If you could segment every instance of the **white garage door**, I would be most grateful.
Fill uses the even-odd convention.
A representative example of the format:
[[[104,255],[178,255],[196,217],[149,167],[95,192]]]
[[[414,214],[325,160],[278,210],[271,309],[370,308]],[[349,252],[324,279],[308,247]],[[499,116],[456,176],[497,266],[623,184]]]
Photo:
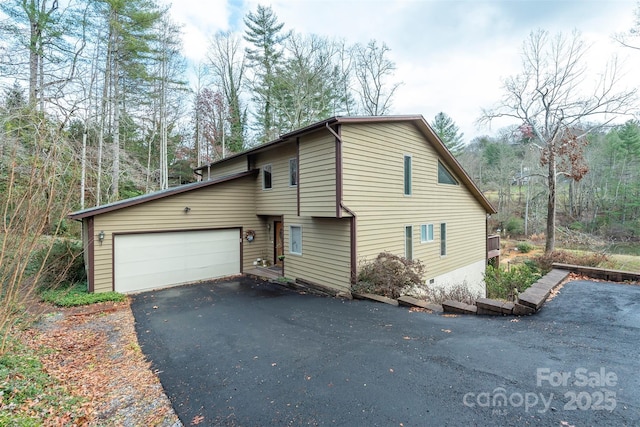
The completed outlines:
[[[136,234],[115,236],[114,263],[115,291],[124,293],[140,291],[231,275],[240,274],[240,234],[238,229],[226,230],[190,231]]]

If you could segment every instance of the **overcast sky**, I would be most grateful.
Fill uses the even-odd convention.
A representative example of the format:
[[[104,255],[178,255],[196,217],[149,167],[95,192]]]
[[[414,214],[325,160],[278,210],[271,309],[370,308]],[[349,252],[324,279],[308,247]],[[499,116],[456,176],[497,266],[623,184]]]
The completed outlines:
[[[440,110],[451,116],[464,133],[466,142],[476,136],[490,133],[504,123],[495,124],[491,129],[477,127],[475,123],[482,109],[490,107],[500,100],[502,79],[521,70],[521,45],[531,31],[540,28],[553,32],[578,30],[590,44],[589,67],[595,71],[602,69],[611,55],[616,54],[625,64],[626,75],[624,85],[628,87],[640,87],[640,51],[620,47],[612,38],[613,34],[628,31],[633,25],[637,1],[632,0],[406,0],[277,0],[260,2],[252,0],[175,0],[171,8],[172,19],[184,26],[184,53],[193,64],[204,59],[209,37],[219,31],[244,31],[243,18],[247,13],[255,11],[258,4],[270,5],[286,29],[344,39],[351,43],[365,43],[371,39],[385,42],[391,49],[390,58],[397,64],[396,79],[404,83],[394,98],[392,114],[421,114],[430,122]]]

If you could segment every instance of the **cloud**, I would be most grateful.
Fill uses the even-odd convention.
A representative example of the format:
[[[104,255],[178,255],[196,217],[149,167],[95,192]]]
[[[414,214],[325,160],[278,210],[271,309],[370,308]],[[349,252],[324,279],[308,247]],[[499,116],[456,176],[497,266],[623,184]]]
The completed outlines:
[[[477,135],[488,133],[489,129],[476,129],[475,123],[482,108],[489,108],[501,99],[503,78],[520,72],[522,43],[531,31],[544,27],[551,32],[579,30],[592,45],[588,62],[589,69],[600,70],[610,55],[616,53],[625,58],[627,73],[624,85],[640,87],[637,74],[629,71],[640,68],[640,54],[615,44],[610,37],[616,32],[625,31],[632,27],[636,0],[605,1],[595,0],[372,0],[271,0],[271,5],[280,22],[284,22],[286,29],[308,34],[312,33],[345,40],[349,43],[365,43],[371,39],[386,43],[391,49],[391,57],[397,64],[396,79],[405,82],[396,94],[392,112],[399,114],[421,113],[430,121],[438,111],[443,111],[453,118],[469,140]],[[270,4],[261,0],[200,1],[182,0],[172,6],[172,14],[177,21],[185,23],[185,55],[193,62],[204,58],[209,38],[218,30],[243,31],[242,19],[247,13],[255,11],[258,4]]]
[[[209,40],[212,35],[219,31],[225,31],[229,29],[229,22],[231,14],[231,10],[227,2],[221,1],[183,0],[172,4],[167,0],[160,0],[163,4],[170,5],[170,14],[172,19],[178,24],[182,26],[183,51],[183,55],[189,60],[196,63],[204,59]]]

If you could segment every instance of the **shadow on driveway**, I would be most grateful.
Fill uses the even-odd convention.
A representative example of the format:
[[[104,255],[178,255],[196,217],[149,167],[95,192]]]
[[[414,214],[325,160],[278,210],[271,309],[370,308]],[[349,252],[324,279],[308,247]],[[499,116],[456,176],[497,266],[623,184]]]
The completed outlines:
[[[640,414],[640,286],[579,282],[570,283],[534,317],[439,316],[366,301],[348,301],[300,294],[272,284],[245,278],[230,281],[178,287],[135,295],[132,304],[138,337],[143,351],[153,365],[183,424],[256,426],[277,425],[413,426],[418,425],[537,425],[639,425]]]

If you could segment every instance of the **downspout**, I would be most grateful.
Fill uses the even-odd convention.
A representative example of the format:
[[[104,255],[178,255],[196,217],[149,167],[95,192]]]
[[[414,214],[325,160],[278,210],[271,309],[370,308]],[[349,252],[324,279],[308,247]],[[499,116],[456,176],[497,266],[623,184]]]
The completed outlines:
[[[331,128],[327,122],[325,126],[331,134],[333,134],[336,140],[336,218],[342,218],[342,208],[351,215],[350,220],[350,274],[351,284],[356,283],[357,279],[357,217],[356,213],[345,205],[343,199],[342,161],[342,147],[343,141],[341,135],[340,128],[338,128],[338,133]]]
[[[355,213],[350,209],[341,201],[339,206],[352,215],[350,218],[350,247],[351,251],[350,255],[351,261],[350,265],[351,269],[351,283],[354,284],[357,282],[357,266],[356,262],[357,254],[357,235],[356,231],[357,223],[357,217]]]
[[[300,185],[301,187],[300,178],[300,140],[299,136],[296,140],[296,160],[297,164],[296,177],[297,186],[296,190],[296,194],[297,216],[300,217]]]

